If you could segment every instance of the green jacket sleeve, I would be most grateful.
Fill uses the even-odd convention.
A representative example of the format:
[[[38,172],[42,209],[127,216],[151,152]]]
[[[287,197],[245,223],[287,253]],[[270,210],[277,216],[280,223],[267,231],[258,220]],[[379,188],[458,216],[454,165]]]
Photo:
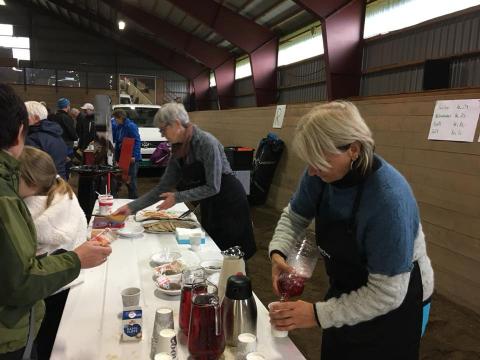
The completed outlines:
[[[77,277],[80,270],[80,262],[77,255],[73,252],[68,252],[58,255],[52,255],[41,258],[36,258],[36,235],[34,226],[27,208],[19,198],[5,196],[0,198],[0,261],[2,265],[0,273],[0,287],[2,294],[0,298],[0,306],[31,306],[37,301],[45,298]]]

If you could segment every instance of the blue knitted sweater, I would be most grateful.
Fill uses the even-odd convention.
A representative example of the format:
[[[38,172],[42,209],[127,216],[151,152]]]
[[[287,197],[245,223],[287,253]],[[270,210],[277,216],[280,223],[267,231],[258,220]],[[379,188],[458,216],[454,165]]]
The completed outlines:
[[[392,276],[410,271],[412,267],[414,242],[419,228],[419,213],[416,201],[409,185],[403,176],[382,158],[375,156],[379,165],[376,170],[367,177],[364,184],[364,188],[356,218],[358,248],[367,265],[367,269],[370,274],[378,274]],[[299,186],[290,203],[291,210],[307,219],[314,219],[318,206],[319,221],[346,219],[350,217],[354,200],[359,185],[347,186],[340,183],[327,184],[316,176],[310,176],[305,172]],[[321,196],[323,187],[325,193]]]

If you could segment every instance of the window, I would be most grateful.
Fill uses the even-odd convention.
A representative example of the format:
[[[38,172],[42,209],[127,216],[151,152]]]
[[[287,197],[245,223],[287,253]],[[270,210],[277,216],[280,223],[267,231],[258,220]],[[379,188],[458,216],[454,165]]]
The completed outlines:
[[[12,50],[12,56],[20,60],[30,60],[30,39],[27,37],[17,37],[13,36],[13,25],[9,24],[0,24],[0,47],[11,48]]]
[[[250,61],[249,57],[248,56],[237,60],[236,65],[235,75],[235,79],[239,79],[247,77],[252,75]]]
[[[214,87],[216,86],[216,82],[214,73],[212,70],[210,73],[210,87]]]
[[[307,27],[302,29],[285,39],[280,41],[278,56],[278,66],[286,65],[323,54],[324,52],[323,41],[320,24],[317,22]]]
[[[0,24],[0,35],[4,35],[11,36],[13,35],[13,25],[9,24]]]
[[[377,0],[367,6],[366,13],[364,34],[364,38],[368,38],[418,24],[425,21],[480,4],[480,0],[438,0],[434,1],[428,0]]]

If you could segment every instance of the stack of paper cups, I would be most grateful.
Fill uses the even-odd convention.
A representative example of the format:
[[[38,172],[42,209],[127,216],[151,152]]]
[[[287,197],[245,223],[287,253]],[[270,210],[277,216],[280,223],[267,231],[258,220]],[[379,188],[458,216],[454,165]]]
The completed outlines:
[[[154,326],[152,334],[151,359],[154,359],[156,354],[160,352],[158,348],[159,343],[160,333],[163,329],[174,329],[173,316],[173,310],[170,308],[158,308],[156,311]]]
[[[256,351],[256,337],[254,334],[248,333],[241,333],[243,334],[239,334],[237,338],[238,342],[237,343],[237,347],[236,360],[245,360],[247,355],[248,354]]]

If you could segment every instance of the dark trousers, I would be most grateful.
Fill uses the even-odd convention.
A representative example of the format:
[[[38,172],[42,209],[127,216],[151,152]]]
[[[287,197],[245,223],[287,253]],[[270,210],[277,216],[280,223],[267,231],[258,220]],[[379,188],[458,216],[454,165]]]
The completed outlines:
[[[58,328],[63,312],[69,291],[68,289],[51,296],[45,299],[46,309],[45,316],[36,339],[37,344],[38,360],[49,360],[53,346],[55,341]]]
[[[135,161],[135,162],[130,164],[129,169],[129,175],[130,181],[129,185],[127,182],[128,194],[129,199],[134,199],[138,198],[137,185],[137,178],[139,167],[139,161]]]
[[[16,351],[7,353],[0,354],[0,360],[22,360],[23,355],[25,350],[25,347]],[[35,342],[32,348],[32,351],[30,359],[33,360],[38,360]]]

